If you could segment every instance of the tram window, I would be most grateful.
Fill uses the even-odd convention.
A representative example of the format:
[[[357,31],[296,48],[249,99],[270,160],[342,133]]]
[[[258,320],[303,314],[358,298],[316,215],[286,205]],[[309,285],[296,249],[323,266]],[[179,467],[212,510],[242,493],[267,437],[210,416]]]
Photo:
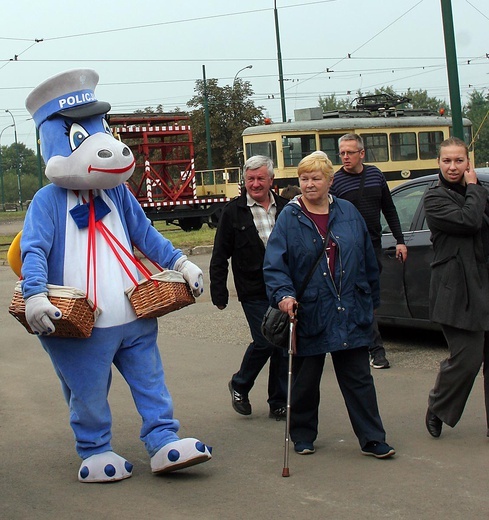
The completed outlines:
[[[344,134],[330,134],[328,135],[320,135],[320,150],[326,153],[332,162],[334,165],[342,164],[339,156],[339,152],[338,139]]]
[[[392,132],[390,135],[390,152],[392,161],[396,161],[417,160],[416,134],[414,132]]]
[[[277,149],[275,141],[265,141],[267,142],[246,143],[246,157],[249,158],[255,155],[263,155],[271,158],[275,166],[277,165]]]
[[[373,134],[360,134],[364,142],[365,150],[365,162],[387,162],[389,159],[387,134],[379,133]]]
[[[429,131],[427,132],[419,132],[418,136],[419,144],[419,151],[420,159],[436,159],[438,151],[439,146],[444,139],[443,131]]]
[[[297,166],[302,158],[303,158],[316,150],[315,136],[313,134],[307,135],[282,136],[282,143],[284,163],[284,167]]]

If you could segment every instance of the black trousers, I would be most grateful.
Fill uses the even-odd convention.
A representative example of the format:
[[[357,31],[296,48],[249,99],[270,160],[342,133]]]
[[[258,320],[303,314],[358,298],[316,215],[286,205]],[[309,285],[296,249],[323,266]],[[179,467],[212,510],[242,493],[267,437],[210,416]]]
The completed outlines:
[[[334,368],[338,384],[342,393],[353,429],[362,448],[370,441],[385,442],[385,433],[379,413],[374,382],[370,371],[368,347],[349,349],[331,353]],[[318,416],[320,400],[320,385],[325,359],[325,354],[313,356],[293,358],[293,381],[291,393],[291,409],[290,432],[292,441],[315,442],[318,432]]]
[[[383,341],[376,318],[374,314],[374,320],[372,326],[372,331],[373,335],[372,344],[369,348],[369,352],[371,356],[377,355],[386,356],[386,352],[384,346]],[[381,273],[383,268],[382,263],[382,248],[375,248],[375,252],[379,269],[379,273]]]
[[[232,386],[238,392],[248,397],[257,377],[266,364],[270,359],[268,383],[268,397],[267,401],[271,410],[286,406],[287,396],[287,384],[288,360],[282,349],[273,346],[265,339],[261,332],[261,323],[268,306],[268,300],[256,300],[252,301],[241,302],[250,330],[253,341],[249,344],[243,357],[239,371],[232,376]]]
[[[483,363],[484,389],[487,427],[489,428],[489,331],[470,331],[442,325],[442,330],[447,342],[450,353],[448,357],[440,363],[440,369],[434,387],[429,394],[428,405],[430,410],[446,424],[453,427],[457,424],[461,417],[476,378]]]

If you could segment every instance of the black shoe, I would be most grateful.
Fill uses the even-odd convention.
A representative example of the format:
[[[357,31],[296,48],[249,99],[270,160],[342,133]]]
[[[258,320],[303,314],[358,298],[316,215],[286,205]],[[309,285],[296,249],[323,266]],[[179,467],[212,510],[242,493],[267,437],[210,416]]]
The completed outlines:
[[[294,442],[294,448],[295,452],[301,455],[306,455],[315,453],[315,448],[313,444],[313,443],[306,442],[300,441],[296,441],[298,442]]]
[[[232,385],[232,381],[229,381],[228,387],[232,397],[232,405],[235,411],[240,414],[245,415],[250,415],[252,412],[250,403],[248,397],[243,395],[239,393],[234,389]]]
[[[286,420],[287,410],[285,406],[284,407],[280,407],[275,409],[270,409],[269,416],[269,418],[275,418],[277,422],[278,421],[282,420]]]
[[[368,456],[373,456],[380,459],[388,458],[395,454],[395,449],[387,444],[388,443],[382,442],[370,441],[361,449],[361,453]]]
[[[428,408],[426,416],[426,426],[428,431],[433,437],[437,438],[441,436],[443,422],[435,414],[431,412],[429,408]]]
[[[386,369],[390,367],[390,364],[384,354],[375,354],[375,353],[371,356],[370,365],[371,367],[377,369]]]

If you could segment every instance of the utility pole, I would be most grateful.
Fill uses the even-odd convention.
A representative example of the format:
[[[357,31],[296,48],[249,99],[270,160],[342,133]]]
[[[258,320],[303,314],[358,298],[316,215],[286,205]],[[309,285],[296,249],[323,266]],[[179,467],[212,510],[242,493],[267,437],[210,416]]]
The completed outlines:
[[[40,143],[40,139],[39,130],[36,125],[36,145],[37,159],[38,173],[38,177],[39,188],[40,190],[43,186],[43,182],[42,165],[41,156]]]
[[[13,124],[7,126],[0,131],[0,183],[2,211],[4,209],[5,205],[4,181],[4,177],[3,172],[1,160],[2,159],[1,142],[1,138],[5,130],[14,126]]]
[[[276,39],[277,51],[278,65],[279,79],[280,93],[282,116],[282,123],[287,121],[286,113],[286,109],[284,87],[284,82],[282,64],[282,60],[279,29],[278,14],[276,4],[276,0],[274,0],[274,11],[275,25]]]
[[[204,105],[205,127],[206,134],[207,156],[207,170],[213,170],[212,153],[211,144],[210,123],[208,101],[207,86],[206,82],[206,78],[205,65],[202,66],[203,72],[203,87]]]
[[[451,0],[441,0],[441,7],[443,22],[445,45],[447,67],[451,108],[453,136],[457,137],[463,140],[464,138],[459,82],[457,61]]]
[[[23,209],[22,195],[20,167],[20,158],[18,142],[17,135],[17,129],[15,119],[13,115],[9,109],[6,109],[5,112],[10,114],[13,122],[14,132],[14,136],[16,151],[16,169],[17,173],[18,195],[18,200],[21,210]]]

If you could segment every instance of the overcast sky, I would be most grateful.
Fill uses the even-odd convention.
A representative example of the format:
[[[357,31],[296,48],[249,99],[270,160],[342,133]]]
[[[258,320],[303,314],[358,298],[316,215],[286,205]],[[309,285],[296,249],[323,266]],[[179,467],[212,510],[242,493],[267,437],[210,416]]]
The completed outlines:
[[[11,0],[2,2],[0,29],[0,131],[13,122],[7,108],[15,117],[19,140],[31,148],[35,147],[35,127],[24,106],[25,98],[36,85],[56,73],[75,68],[93,68],[101,75],[96,98],[112,103],[112,113],[125,113],[160,104],[169,112],[177,107],[185,109],[186,103],[194,94],[195,81],[202,78],[204,64],[207,78],[218,78],[220,86],[231,84],[237,72],[250,64],[253,68],[241,71],[238,77],[251,82],[256,105],[265,107],[266,114],[275,121],[281,121],[274,11],[274,0],[115,0],[72,2],[57,0]],[[285,90],[287,118],[293,118],[293,109],[317,106],[320,95],[354,98],[357,90],[367,91],[383,86],[391,86],[400,93],[409,89],[426,89],[431,96],[449,100],[443,28],[440,0],[276,0],[279,23]],[[473,89],[488,91],[489,67],[489,2],[485,0],[452,0],[462,104]],[[13,128],[6,128],[0,143],[7,146],[14,140]]]

